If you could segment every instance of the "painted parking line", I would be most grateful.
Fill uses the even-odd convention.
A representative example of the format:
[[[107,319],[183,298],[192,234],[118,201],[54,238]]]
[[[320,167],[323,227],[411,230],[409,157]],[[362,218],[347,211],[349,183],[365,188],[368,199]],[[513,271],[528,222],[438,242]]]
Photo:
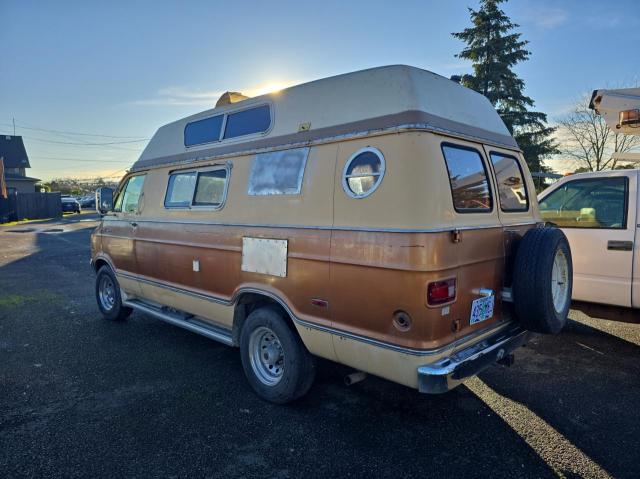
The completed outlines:
[[[563,477],[605,478],[612,478],[610,474],[578,448],[559,432],[524,405],[498,394],[479,378],[475,377],[465,382],[465,386],[486,404],[512,428],[538,455],[558,476]]]

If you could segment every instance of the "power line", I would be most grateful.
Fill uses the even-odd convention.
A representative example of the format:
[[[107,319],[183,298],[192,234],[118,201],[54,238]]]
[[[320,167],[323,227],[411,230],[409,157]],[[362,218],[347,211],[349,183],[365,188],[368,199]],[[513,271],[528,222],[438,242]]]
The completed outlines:
[[[68,142],[52,140],[30,137],[24,137],[34,141],[38,141],[50,143],[70,145],[81,146],[96,146],[115,145],[122,144],[137,143],[145,141],[148,141],[148,139],[131,140],[123,141],[108,142],[96,143],[90,143]]]
[[[84,162],[107,163],[121,163],[126,162],[130,163],[133,161],[124,159],[122,160],[109,160],[91,159],[69,158],[54,157],[40,156],[29,156],[30,159],[40,159],[62,161],[71,161]]]
[[[69,131],[49,129],[42,128],[36,127],[31,127],[20,124],[16,125],[14,120],[13,124],[14,130],[14,136],[15,134],[15,125],[23,129],[46,132],[64,134],[83,136],[96,137],[110,138],[133,139],[137,139],[142,137],[140,136],[119,136],[115,135],[95,134],[75,132]],[[12,126],[12,124],[4,123],[0,123],[0,125],[7,126]],[[149,138],[144,138],[147,140]]]

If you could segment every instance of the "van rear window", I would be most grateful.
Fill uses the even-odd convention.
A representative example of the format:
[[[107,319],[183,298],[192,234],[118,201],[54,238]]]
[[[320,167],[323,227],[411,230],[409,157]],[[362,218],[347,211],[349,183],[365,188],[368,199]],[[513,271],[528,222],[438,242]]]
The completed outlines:
[[[224,134],[224,139],[234,138],[255,133],[261,133],[265,131],[269,128],[271,120],[269,104],[233,113],[228,114]]]
[[[498,186],[498,193],[501,210],[506,212],[527,211],[529,202],[523,174],[517,159],[514,157],[493,152],[490,155]]]
[[[187,124],[184,131],[184,142],[185,146],[190,146],[217,141],[220,139],[220,135],[224,114],[192,122]]]
[[[489,212],[492,208],[492,201],[487,172],[482,157],[478,151],[472,148],[443,143],[442,149],[448,171],[454,207],[457,212],[465,213],[482,212]]]

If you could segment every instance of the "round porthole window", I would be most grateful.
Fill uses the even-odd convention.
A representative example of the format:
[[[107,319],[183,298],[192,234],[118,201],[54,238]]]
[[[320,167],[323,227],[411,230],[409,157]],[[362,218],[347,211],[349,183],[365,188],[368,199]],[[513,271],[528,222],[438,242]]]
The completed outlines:
[[[376,148],[368,147],[355,152],[347,162],[344,168],[342,182],[344,191],[350,196],[354,198],[363,198],[368,196],[374,192],[382,181],[385,170],[385,162],[383,154]]]

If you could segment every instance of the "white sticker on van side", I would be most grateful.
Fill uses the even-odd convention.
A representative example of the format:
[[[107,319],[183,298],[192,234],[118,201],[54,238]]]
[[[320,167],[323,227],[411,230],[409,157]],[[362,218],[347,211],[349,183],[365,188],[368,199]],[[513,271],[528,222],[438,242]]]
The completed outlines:
[[[287,277],[287,262],[288,240],[243,237],[242,258],[241,270],[244,271],[283,277]]]

